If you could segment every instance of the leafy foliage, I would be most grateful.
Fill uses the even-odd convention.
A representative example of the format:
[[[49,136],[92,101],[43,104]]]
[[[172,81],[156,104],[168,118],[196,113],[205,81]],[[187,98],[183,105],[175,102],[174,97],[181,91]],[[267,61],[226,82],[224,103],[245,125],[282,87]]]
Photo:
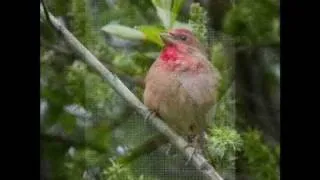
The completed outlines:
[[[145,38],[144,34],[137,30],[128,27],[115,24],[108,24],[102,28],[102,30],[108,33],[118,36],[122,38],[133,40],[141,40],[145,39]]]
[[[235,163],[239,158],[244,167],[242,171],[255,179],[278,179],[278,168],[279,150],[270,148],[262,139],[260,132],[256,131],[239,130],[235,122],[239,119],[235,106],[238,102],[235,95],[234,80],[234,68],[232,44],[225,43],[225,36],[219,37],[214,37],[214,42],[209,46],[207,39],[209,39],[207,9],[198,3],[187,4],[190,8],[186,15],[181,8],[188,2],[180,0],[153,0],[140,2],[129,0],[106,1],[102,0],[89,1],[79,0],[49,0],[48,4],[54,15],[63,17],[67,26],[82,43],[87,47],[109,68],[117,74],[121,74],[121,78],[131,91],[140,97],[143,90],[134,81],[136,77],[143,77],[163,46],[159,33],[174,27],[183,27],[191,29],[196,35],[211,52],[211,61],[219,71],[222,77],[218,95],[218,102],[214,110],[208,140],[208,149],[214,165],[224,177],[232,177],[227,174],[235,174]],[[45,24],[41,24],[42,31],[41,38],[49,45],[40,47],[41,63],[41,100],[49,104],[41,126],[42,140],[44,144],[43,159],[49,162],[51,169],[52,179],[140,179],[169,179],[162,174],[173,174],[174,179],[183,179],[191,177],[197,178],[196,172],[181,166],[178,161],[179,157],[175,156],[160,156],[158,151],[148,154],[141,154],[139,158],[121,165],[116,159],[122,156],[128,156],[150,139],[154,132],[153,127],[148,127],[127,107],[127,103],[120,97],[94,72],[85,64],[58,38],[52,34],[52,30]],[[228,12],[224,22],[224,32],[239,44],[256,44],[279,43],[279,31],[278,2],[271,0],[242,0],[236,2]],[[158,170],[160,164],[159,157],[166,168],[162,171]],[[183,22],[179,20],[181,16],[190,17]],[[273,82],[278,78],[270,78],[270,87]],[[269,57],[276,67],[274,57]],[[51,138],[44,138],[52,135],[56,135]],[[151,171],[153,166],[157,171]],[[56,46],[61,49],[52,48]],[[240,151],[242,155],[238,156]]]
[[[66,75],[67,84],[66,89],[70,95],[74,97],[74,102],[79,104],[91,110],[98,106],[102,107],[106,103],[105,101],[112,95],[112,91],[107,84],[103,82],[101,78],[97,75],[88,71],[87,65],[82,62],[78,61],[74,61],[73,65],[68,68],[68,72]]]
[[[260,132],[256,130],[249,130],[249,131],[243,134],[244,144],[244,156],[247,160],[247,164],[249,168],[250,173],[254,179],[269,180],[274,180],[279,179],[279,169],[278,164],[279,166],[280,149],[277,145],[275,149],[271,148],[264,144]]]
[[[134,177],[134,176],[130,171],[130,169],[117,162],[115,162],[112,160],[110,160],[112,164],[111,166],[106,169],[103,173],[105,176],[107,180],[116,180],[120,179],[133,180],[137,179],[139,180],[143,180],[145,179],[143,175],[141,175],[138,177]]]
[[[207,45],[207,41],[206,43],[207,37],[207,21],[208,23],[207,17],[207,13],[205,9],[201,7],[199,3],[194,3],[190,5],[190,10],[189,15],[190,13],[189,23],[192,28],[192,29],[195,34],[203,44]]]
[[[73,0],[72,3],[71,10],[73,17],[72,28],[74,33],[76,37],[79,37],[79,40],[82,42],[86,42],[86,45],[90,47],[91,46],[93,45],[92,22],[91,17],[88,11],[86,1],[80,0]]]
[[[183,2],[183,0],[152,0],[152,2],[155,8],[156,8],[157,14],[162,23],[163,26],[167,29],[171,28],[173,25],[175,21],[180,9]]]
[[[235,162],[236,156],[235,158],[236,153],[242,149],[242,143],[243,145],[242,139],[239,133],[234,129],[230,127],[226,126],[217,126],[212,129],[212,134],[213,134],[210,138],[210,144],[209,148],[212,153],[213,154],[216,165],[217,166],[221,169],[226,168]]]
[[[164,45],[159,35],[163,30],[164,29],[155,26],[141,25],[143,26],[138,26],[138,29],[142,32],[143,32],[146,37],[146,39],[152,42],[152,43],[156,43],[158,45],[162,47]]]
[[[257,1],[251,0],[241,0],[228,12],[224,24],[224,28],[227,33],[231,34],[235,37],[238,42],[245,44],[256,44],[260,43],[265,44],[276,42],[279,42],[280,38],[279,33],[279,1],[269,0],[261,0]]]

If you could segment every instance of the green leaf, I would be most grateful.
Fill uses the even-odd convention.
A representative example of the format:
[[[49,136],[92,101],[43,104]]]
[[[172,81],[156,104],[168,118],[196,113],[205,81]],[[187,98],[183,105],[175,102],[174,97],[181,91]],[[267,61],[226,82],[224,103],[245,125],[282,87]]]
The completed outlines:
[[[184,1],[185,0],[174,0],[173,3],[172,8],[171,21],[171,25],[174,23],[178,14],[179,13]]]
[[[142,55],[146,56],[146,57],[151,59],[155,59],[159,56],[159,52],[147,52]]]
[[[83,156],[85,160],[87,166],[92,166],[97,165],[99,161],[99,156],[97,155],[99,155],[96,151],[88,149],[85,149],[83,152]]]
[[[135,40],[145,40],[145,36],[141,31],[137,30],[136,29],[121,25],[117,24],[109,24],[104,26],[100,29],[103,31],[110,34],[126,39]]]
[[[72,132],[76,126],[76,121],[75,117],[70,114],[66,113],[63,113],[59,118],[59,122],[60,122],[62,126],[65,131],[65,132],[69,133],[73,133]]]
[[[167,29],[169,29],[171,24],[172,24],[171,13],[171,9],[172,1],[170,0],[152,0],[152,2],[155,8],[156,8],[157,14],[159,18],[162,22],[162,25]]]
[[[157,11],[157,14],[162,23],[163,26],[167,29],[171,28],[175,22],[178,14],[180,11],[183,4],[184,0],[152,0],[152,2]]]
[[[160,33],[164,31],[164,29],[154,26],[144,25],[143,25],[141,26],[136,27],[142,32],[143,32],[146,38],[146,40],[147,40],[156,44],[160,46],[161,48],[164,45],[163,42],[160,37]]]
[[[141,73],[142,70],[140,66],[137,65],[133,59],[133,56],[137,53],[130,53],[124,54],[126,53],[122,53],[115,56],[113,61],[113,65],[120,69],[124,72],[128,74],[129,75],[133,75],[137,73],[137,74]]]
[[[86,137],[86,141],[91,143],[93,145],[102,149],[106,149],[107,150],[109,144],[107,143],[109,142],[108,139],[110,138],[110,134],[109,133],[106,129],[106,125],[102,123],[103,124],[99,124],[99,126],[93,128],[89,128],[84,131],[86,131],[85,135]]]

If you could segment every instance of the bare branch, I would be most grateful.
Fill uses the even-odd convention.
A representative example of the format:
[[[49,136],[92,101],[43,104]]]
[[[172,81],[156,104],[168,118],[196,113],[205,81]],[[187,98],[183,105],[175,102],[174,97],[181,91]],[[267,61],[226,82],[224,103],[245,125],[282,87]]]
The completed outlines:
[[[88,64],[99,73],[116,92],[121,96],[145,119],[150,123],[161,133],[166,136],[171,143],[176,146],[179,151],[185,155],[188,159],[192,156],[191,161],[194,166],[203,174],[206,179],[217,180],[222,180],[222,178],[216,171],[207,161],[203,156],[199,154],[194,154],[192,157],[193,149],[191,148],[187,148],[187,142],[183,138],[179,136],[160,119],[151,113],[145,105],[123,84],[116,75],[112,74],[109,70],[105,68],[101,62],[87,49],[74,37],[72,33],[67,30],[55,17],[48,12],[48,19],[46,19],[46,14],[41,3],[40,6],[40,12],[42,18],[50,21],[55,29],[65,40],[76,53]]]
[[[133,161],[138,158],[142,155],[146,155],[149,154],[155,150],[162,145],[167,143],[168,141],[168,140],[164,135],[160,134],[155,136],[154,136],[136,148],[130,151],[131,152],[127,155],[119,158],[118,161],[119,162],[122,164],[126,164]]]

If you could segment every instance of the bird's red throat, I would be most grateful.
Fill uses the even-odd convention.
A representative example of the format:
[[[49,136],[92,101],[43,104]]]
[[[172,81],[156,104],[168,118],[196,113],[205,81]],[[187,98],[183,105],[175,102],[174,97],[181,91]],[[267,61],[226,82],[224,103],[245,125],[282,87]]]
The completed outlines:
[[[167,45],[163,50],[160,56],[161,60],[162,60],[166,62],[174,61],[178,60],[181,55],[180,54],[178,51],[177,47],[174,45]]]
[[[203,67],[202,64],[194,60],[192,56],[188,54],[187,47],[183,46],[181,46],[174,44],[176,45],[167,45],[160,54],[161,64],[160,66],[164,69],[170,71],[183,70],[181,69],[197,72]]]

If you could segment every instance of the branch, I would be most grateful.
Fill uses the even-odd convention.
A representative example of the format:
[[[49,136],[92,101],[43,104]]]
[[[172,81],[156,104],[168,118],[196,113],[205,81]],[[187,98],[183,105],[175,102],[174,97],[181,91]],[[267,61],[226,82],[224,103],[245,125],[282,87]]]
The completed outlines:
[[[118,161],[119,162],[122,164],[126,164],[133,161],[141,156],[141,155],[145,155],[149,154],[155,150],[160,146],[167,143],[168,141],[166,137],[164,135],[160,134],[152,137],[141,145],[131,151],[130,151],[129,155],[124,156],[119,158]]]
[[[42,4],[40,4],[40,13],[42,18],[50,21],[56,31],[60,34],[75,52],[88,64],[100,74],[114,90],[128,102],[144,119],[150,123],[161,133],[166,136],[171,143],[176,146],[179,151],[185,155],[189,159],[191,156],[191,161],[194,166],[208,179],[215,180],[222,180],[221,176],[217,173],[215,169],[211,166],[203,156],[197,153],[193,155],[193,148],[186,148],[188,144],[183,138],[179,136],[160,119],[151,112],[147,108],[119,79],[116,75],[112,74],[109,70],[105,68],[101,62],[87,49],[74,37],[72,33],[67,30],[51,13],[45,13]],[[46,19],[46,14],[48,14],[48,19]]]
[[[104,63],[104,67],[105,67],[119,76],[119,78],[125,80],[129,81],[142,88],[144,88],[144,79],[143,77],[139,77],[131,76],[128,75],[111,64],[109,63]]]

